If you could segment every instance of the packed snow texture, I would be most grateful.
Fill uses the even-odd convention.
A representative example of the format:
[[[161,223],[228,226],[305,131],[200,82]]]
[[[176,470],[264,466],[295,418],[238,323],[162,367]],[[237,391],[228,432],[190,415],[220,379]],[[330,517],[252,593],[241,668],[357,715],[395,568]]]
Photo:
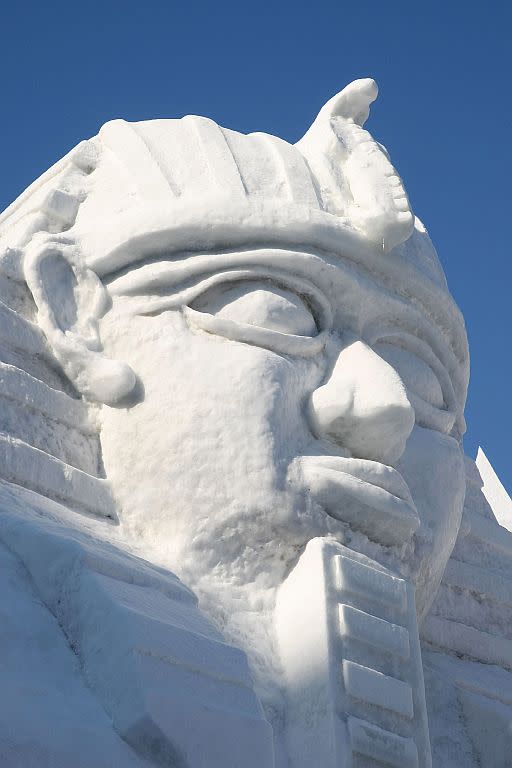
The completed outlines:
[[[462,441],[469,362],[463,319],[450,294],[435,251],[384,148],[362,127],[378,89],[372,80],[354,82],[327,103],[296,146],[265,134],[242,135],[201,117],[131,123],[114,119],[45,173],[0,218],[0,565],[4,587],[0,758],[6,766],[174,766],[178,768],[371,768],[383,765],[399,768],[505,768],[510,754],[512,639],[510,501],[481,453],[475,464],[463,456]]]

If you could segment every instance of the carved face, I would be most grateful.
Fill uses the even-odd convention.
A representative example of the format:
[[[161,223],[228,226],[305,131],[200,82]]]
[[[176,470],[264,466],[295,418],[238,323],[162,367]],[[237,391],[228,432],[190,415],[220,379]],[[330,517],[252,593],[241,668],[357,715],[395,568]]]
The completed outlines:
[[[256,582],[270,589],[279,585],[311,537],[331,535],[411,576],[417,582],[419,611],[428,606],[454,542],[462,511],[464,478],[460,441],[467,361],[465,332],[430,241],[413,215],[402,184],[384,149],[362,127],[378,89],[371,79],[350,84],[325,105],[303,138],[293,146],[269,134],[238,134],[201,117],[128,123],[118,120],[105,124],[96,138],[77,147],[42,184],[40,193],[13,206],[0,241],[0,261],[13,277],[26,282],[38,307],[37,319],[64,370],[82,396],[106,404],[101,413],[103,458],[125,528],[145,546],[145,554],[168,564],[194,586],[202,579],[233,587]],[[103,281],[112,304],[105,314]],[[228,244],[240,250],[211,252]]]
[[[110,357],[128,362],[138,379],[137,398],[125,407],[103,407],[101,434],[105,469],[122,509],[121,518],[128,531],[188,580],[215,579],[231,587],[253,581],[269,587],[278,586],[310,537],[331,534],[412,573],[418,584],[419,609],[426,605],[449,555],[459,524],[464,492],[462,453],[457,432],[454,397],[447,372],[437,353],[435,334],[430,346],[424,333],[413,333],[419,322],[412,308],[388,294],[383,287],[318,254],[262,249],[229,255],[230,269],[225,255],[211,256],[219,271],[179,292],[171,283],[172,262],[150,263],[109,282],[112,305],[100,324],[103,347]],[[297,265],[293,272],[278,268],[287,261]]]

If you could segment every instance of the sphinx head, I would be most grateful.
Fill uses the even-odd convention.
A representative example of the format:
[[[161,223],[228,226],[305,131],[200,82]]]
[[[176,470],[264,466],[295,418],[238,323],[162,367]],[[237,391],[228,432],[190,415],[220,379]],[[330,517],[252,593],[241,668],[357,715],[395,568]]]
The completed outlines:
[[[3,271],[27,283],[36,304],[38,321],[62,367],[80,395],[99,404],[103,461],[126,532],[191,581],[215,579],[231,588],[256,581],[270,590],[280,583],[310,537],[327,534],[394,564],[417,580],[420,611],[430,603],[459,527],[465,487],[461,443],[468,363],[465,329],[425,229],[412,215],[403,187],[383,148],[361,127],[377,91],[373,81],[357,81],[327,103],[304,138],[294,146],[266,134],[241,135],[200,117],[133,123],[114,120],[53,168],[3,215]]]

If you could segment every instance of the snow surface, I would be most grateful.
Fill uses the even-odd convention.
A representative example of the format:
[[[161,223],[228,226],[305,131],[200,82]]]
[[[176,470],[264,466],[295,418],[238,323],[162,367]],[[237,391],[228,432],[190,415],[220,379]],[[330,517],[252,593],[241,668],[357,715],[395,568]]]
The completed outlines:
[[[0,755],[7,766],[156,765],[180,768],[347,768],[506,765],[510,673],[512,547],[492,508],[509,509],[491,471],[481,458],[483,488],[462,450],[469,353],[462,316],[450,296],[437,255],[383,147],[362,127],[378,89],[372,80],[354,82],[328,102],[296,146],[264,134],[241,135],[200,117],[132,123],[113,120],[44,174],[0,218],[0,457],[0,563],[4,587],[2,641],[5,684],[0,700]],[[425,680],[421,657],[419,619],[427,658]]]
[[[477,454],[476,463],[483,482],[482,491],[492,509],[495,516],[499,524],[508,530],[512,532],[512,501],[493,469],[482,448],[479,446]]]

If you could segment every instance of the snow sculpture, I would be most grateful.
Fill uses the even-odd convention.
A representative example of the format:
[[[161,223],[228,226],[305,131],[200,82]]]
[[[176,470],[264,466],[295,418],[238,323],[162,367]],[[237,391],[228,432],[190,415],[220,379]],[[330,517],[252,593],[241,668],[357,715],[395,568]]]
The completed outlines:
[[[5,575],[17,573],[15,605],[27,605],[25,623],[14,616],[7,625],[18,653],[9,681],[9,697],[22,703],[28,674],[69,737],[20,722],[15,710],[6,719],[14,742],[0,732],[0,747],[14,766],[50,753],[52,765],[103,765],[176,765],[182,768],[386,765],[426,767],[432,764],[418,624],[430,611],[459,531],[464,500],[463,412],[468,376],[468,350],[462,317],[449,293],[436,253],[385,151],[362,127],[378,91],[373,80],[354,82],[325,105],[305,136],[294,146],[267,134],[240,135],[201,117],[131,123],[113,120],[46,172],[0,217],[0,372],[2,383],[2,548]],[[72,689],[76,720],[62,702],[62,690],[40,671],[51,665]],[[59,647],[51,661],[32,647],[26,624]],[[93,747],[84,722],[102,737]]]

